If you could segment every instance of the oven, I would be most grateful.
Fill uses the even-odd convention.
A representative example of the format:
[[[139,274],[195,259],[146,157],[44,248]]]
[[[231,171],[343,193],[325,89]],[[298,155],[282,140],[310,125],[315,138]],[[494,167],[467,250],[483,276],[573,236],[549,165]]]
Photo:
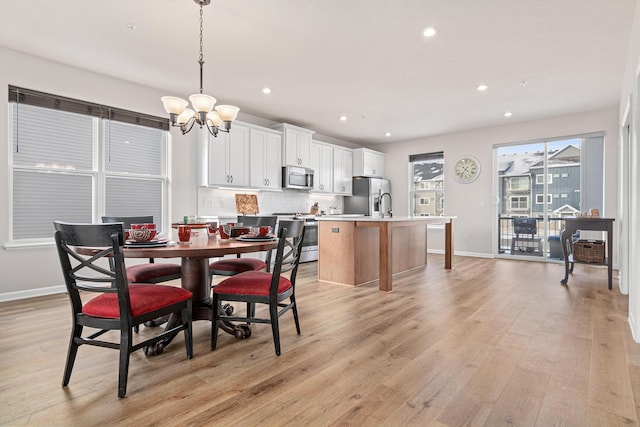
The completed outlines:
[[[313,219],[305,219],[305,230],[303,239],[302,244],[302,248],[301,253],[300,262],[309,262],[318,260],[318,222]]]
[[[281,219],[301,219],[305,220],[305,231],[302,243],[300,262],[310,262],[318,260],[318,222],[315,218],[315,216],[306,216],[301,214],[289,213],[273,213]]]

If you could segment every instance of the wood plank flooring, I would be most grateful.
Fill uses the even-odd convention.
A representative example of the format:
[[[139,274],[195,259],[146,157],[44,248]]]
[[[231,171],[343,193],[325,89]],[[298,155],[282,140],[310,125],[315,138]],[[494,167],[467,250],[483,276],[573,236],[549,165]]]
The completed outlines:
[[[282,356],[275,356],[269,325],[254,325],[252,337],[240,341],[222,332],[215,353],[209,350],[210,323],[203,321],[194,322],[194,358],[187,361],[181,335],[160,356],[147,357],[140,351],[131,357],[127,399],[117,399],[117,351],[81,346],[69,387],[60,387],[70,326],[69,307],[65,294],[0,304],[0,425],[91,425],[360,426],[502,426],[599,426],[638,425],[640,407],[640,345],[633,341],[627,321],[628,296],[607,289],[606,269],[578,264],[566,287],[558,284],[564,273],[562,265],[520,261],[456,257],[453,271],[443,270],[444,257],[430,254],[427,268],[394,277],[394,293],[379,293],[377,284],[356,288],[317,282],[316,263],[302,264],[297,289],[302,335],[298,336],[289,313],[281,319]],[[141,327],[141,334],[150,333],[149,328]]]

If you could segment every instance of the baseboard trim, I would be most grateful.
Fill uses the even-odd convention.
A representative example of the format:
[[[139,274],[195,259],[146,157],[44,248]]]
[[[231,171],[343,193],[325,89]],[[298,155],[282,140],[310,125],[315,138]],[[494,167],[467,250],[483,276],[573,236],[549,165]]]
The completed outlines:
[[[4,293],[0,293],[0,302],[4,302],[34,297],[65,293],[67,288],[63,285],[54,286],[18,291]]]
[[[636,343],[640,343],[640,342],[638,339],[638,337],[635,332],[634,321],[634,319],[630,312],[628,318],[628,322],[630,327],[631,333],[633,339]]]
[[[492,254],[472,252],[460,251],[454,251],[454,255],[457,256],[466,256],[471,257],[486,258],[491,259],[495,257]],[[429,249],[428,248],[427,253],[431,253],[444,255],[444,253],[445,253],[443,249]]]

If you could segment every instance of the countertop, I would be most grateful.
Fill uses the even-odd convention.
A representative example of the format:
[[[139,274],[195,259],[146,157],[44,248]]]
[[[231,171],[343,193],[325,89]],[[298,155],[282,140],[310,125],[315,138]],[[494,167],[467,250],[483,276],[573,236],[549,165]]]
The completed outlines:
[[[432,217],[408,217],[404,216],[386,217],[383,218],[379,217],[348,215],[337,215],[335,216],[321,216],[317,217],[317,221],[337,221],[352,222],[356,221],[361,222],[401,222],[412,221],[419,222],[442,223],[452,222],[452,220],[458,218],[454,216]]]

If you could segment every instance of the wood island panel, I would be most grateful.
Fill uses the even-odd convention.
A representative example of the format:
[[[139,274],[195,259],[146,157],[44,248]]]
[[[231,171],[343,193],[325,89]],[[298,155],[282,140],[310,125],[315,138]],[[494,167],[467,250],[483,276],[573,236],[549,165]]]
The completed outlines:
[[[319,249],[318,276],[319,280],[353,286],[358,286],[378,281],[381,276],[387,276],[387,283],[391,282],[391,275],[426,266],[427,236],[427,227],[426,223],[412,221],[404,222],[369,222],[357,221],[319,221]],[[385,246],[385,242],[391,246],[391,251]],[[382,238],[381,234],[386,234],[386,239]],[[380,259],[384,260],[381,268]],[[391,291],[385,288],[380,290]]]

